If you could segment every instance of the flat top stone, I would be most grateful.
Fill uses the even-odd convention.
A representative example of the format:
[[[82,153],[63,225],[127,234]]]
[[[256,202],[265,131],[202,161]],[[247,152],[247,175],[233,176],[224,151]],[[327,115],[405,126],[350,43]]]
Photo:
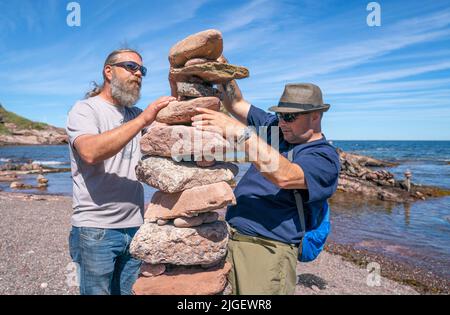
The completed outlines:
[[[205,81],[216,84],[220,83],[224,83],[236,79],[241,79],[249,77],[249,72],[247,68],[241,66],[224,63],[216,62],[208,62],[206,63],[193,65],[181,68],[172,68],[170,71],[171,75],[175,81],[187,81],[191,76],[195,76],[199,77]]]

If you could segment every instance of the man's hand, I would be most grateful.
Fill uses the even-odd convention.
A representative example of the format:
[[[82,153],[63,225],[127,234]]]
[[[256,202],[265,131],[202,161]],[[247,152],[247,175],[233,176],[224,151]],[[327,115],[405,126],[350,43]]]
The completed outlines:
[[[198,129],[202,130],[215,132],[221,134],[225,138],[235,138],[239,137],[242,133],[246,126],[242,123],[235,119],[223,113],[208,109],[204,108],[196,108],[196,110],[200,114],[193,117],[192,120],[193,121],[192,126],[194,126]]]
[[[140,116],[143,121],[144,125],[147,126],[151,124],[155,120],[158,113],[161,109],[167,106],[170,102],[175,101],[176,101],[176,98],[171,96],[164,96],[159,98],[148,106],[141,114]]]

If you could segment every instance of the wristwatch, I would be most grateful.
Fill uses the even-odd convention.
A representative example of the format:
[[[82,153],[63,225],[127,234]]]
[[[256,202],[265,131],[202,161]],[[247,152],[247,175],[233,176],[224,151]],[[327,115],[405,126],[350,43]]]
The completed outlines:
[[[254,132],[253,128],[249,126],[247,126],[247,127],[243,129],[243,131],[240,136],[239,136],[237,140],[237,144],[240,144],[244,142],[249,139]]]

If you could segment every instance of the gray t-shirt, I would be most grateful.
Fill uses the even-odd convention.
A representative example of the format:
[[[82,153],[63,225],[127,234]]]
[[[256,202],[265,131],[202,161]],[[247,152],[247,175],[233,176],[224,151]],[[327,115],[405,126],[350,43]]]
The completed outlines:
[[[142,134],[138,133],[117,155],[95,165],[89,165],[81,159],[73,144],[77,137],[88,134],[96,135],[116,128],[138,116],[143,111],[135,106],[131,108],[113,105],[99,96],[76,102],[69,113],[67,121],[67,132],[69,136],[70,146],[71,166],[73,182],[73,213],[71,222],[73,226],[80,227],[113,228],[126,228],[139,226],[143,223],[144,203],[143,185],[136,179],[135,168],[141,157],[139,142]]]

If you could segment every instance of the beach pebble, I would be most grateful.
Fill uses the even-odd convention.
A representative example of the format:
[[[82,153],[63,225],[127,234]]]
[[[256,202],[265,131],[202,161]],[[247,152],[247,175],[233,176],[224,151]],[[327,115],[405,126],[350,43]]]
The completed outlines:
[[[42,283],[41,282],[40,288],[42,289],[46,289],[48,287],[48,283],[44,283],[46,282]]]
[[[166,266],[163,264],[151,264],[143,263],[141,267],[141,274],[145,277],[154,277],[160,275],[164,273],[166,269]]]
[[[161,226],[165,225],[169,223],[169,220],[159,219],[158,221],[157,219],[157,223],[160,227]]]
[[[202,224],[203,222],[203,217],[201,216],[196,216],[192,217],[188,217],[178,218],[174,219],[174,225],[179,228],[186,228],[198,226]]]

